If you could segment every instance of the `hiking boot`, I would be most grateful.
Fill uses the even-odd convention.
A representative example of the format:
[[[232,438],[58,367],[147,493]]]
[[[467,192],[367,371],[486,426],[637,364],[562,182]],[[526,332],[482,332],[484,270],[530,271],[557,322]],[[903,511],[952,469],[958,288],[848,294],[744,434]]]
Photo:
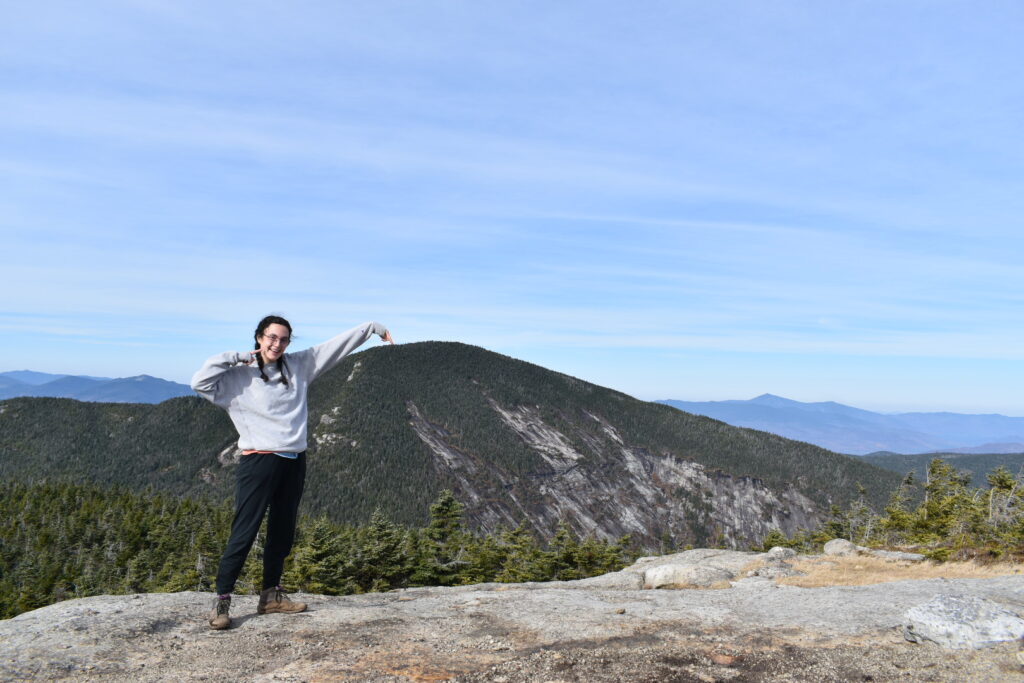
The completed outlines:
[[[211,628],[215,630],[221,630],[229,628],[231,624],[231,619],[229,615],[229,611],[231,599],[230,596],[223,598],[219,597],[215,598],[215,602],[212,610],[209,615],[209,623]]]
[[[258,614],[279,613],[296,613],[305,611],[307,607],[306,603],[298,602],[290,600],[280,586],[264,589],[261,593],[257,609]]]

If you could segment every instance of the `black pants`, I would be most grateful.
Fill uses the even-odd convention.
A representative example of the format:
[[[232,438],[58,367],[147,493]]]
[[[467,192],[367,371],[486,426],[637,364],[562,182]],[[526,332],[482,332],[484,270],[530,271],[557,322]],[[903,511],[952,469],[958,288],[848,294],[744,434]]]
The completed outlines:
[[[272,453],[255,453],[242,456],[237,471],[235,511],[230,537],[220,562],[216,583],[217,593],[223,595],[232,592],[265,515],[269,512],[263,562],[263,589],[279,585],[285,559],[291,550],[294,539],[298,507],[303,492],[306,464],[306,456],[304,451],[295,459],[288,459]]]

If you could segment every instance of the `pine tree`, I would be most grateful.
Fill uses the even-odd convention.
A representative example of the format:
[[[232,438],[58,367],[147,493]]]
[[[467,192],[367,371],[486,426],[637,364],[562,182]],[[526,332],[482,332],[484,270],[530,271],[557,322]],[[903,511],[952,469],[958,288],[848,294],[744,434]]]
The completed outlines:
[[[469,563],[466,558],[469,535],[464,526],[462,517],[464,508],[450,490],[444,490],[430,509],[430,517],[427,527],[420,533],[410,534],[410,554],[415,558],[410,580],[415,585],[453,585],[458,582],[461,573]]]
[[[369,525],[357,530],[354,551],[349,555],[343,568],[343,576],[352,580],[360,592],[387,590],[406,585],[412,566],[412,560],[407,551],[404,535],[400,529],[386,518],[379,508],[371,516]]]
[[[556,580],[570,580],[582,578],[584,573],[581,569],[580,564],[586,562],[586,556],[580,553],[580,544],[565,521],[560,521],[555,533],[550,542],[547,560],[544,570],[545,575]]]
[[[530,532],[525,522],[521,522],[516,528],[504,533],[501,539],[502,544],[506,546],[506,552],[501,569],[496,578],[500,582],[524,582],[545,580],[545,570],[546,559],[535,536]]]
[[[300,591],[328,595],[345,594],[347,585],[342,576],[342,567],[345,555],[340,528],[322,517],[303,527],[286,569],[284,580],[288,586]]]

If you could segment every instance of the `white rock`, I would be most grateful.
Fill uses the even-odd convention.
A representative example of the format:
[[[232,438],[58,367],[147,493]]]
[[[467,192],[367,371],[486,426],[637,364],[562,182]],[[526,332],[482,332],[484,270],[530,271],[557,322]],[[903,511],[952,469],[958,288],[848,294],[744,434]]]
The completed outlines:
[[[903,632],[906,639],[915,642],[931,641],[949,649],[977,649],[1024,637],[1024,620],[991,601],[976,597],[948,595],[937,595],[929,602],[912,608],[904,614]]]
[[[772,563],[758,569],[754,572],[755,576],[773,579],[806,575],[806,573],[795,569],[788,563],[780,562]]]
[[[558,582],[562,585],[571,588],[610,589],[619,590],[640,590],[643,586],[644,580],[642,574],[628,571],[620,571],[588,578],[562,582]]]
[[[923,561],[926,557],[922,554],[912,553],[897,551],[875,550],[871,550],[870,553],[873,556],[889,560],[916,561]]]
[[[825,544],[823,551],[825,555],[840,556],[846,556],[858,554],[859,547],[847,540],[843,539],[833,539]]]
[[[776,546],[767,551],[767,559],[772,560],[784,560],[797,556],[795,549]]]
[[[647,570],[644,575],[644,588],[661,588],[708,587],[723,582],[728,582],[735,578],[734,573],[719,567],[700,565],[661,565]]]

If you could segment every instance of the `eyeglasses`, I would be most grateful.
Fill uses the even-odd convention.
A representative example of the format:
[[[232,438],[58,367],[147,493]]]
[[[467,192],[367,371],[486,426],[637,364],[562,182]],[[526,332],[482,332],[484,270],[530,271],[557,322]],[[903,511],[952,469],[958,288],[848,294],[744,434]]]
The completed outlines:
[[[286,346],[290,343],[291,339],[288,337],[279,337],[275,335],[271,334],[266,334],[262,336],[266,340],[272,345],[279,343],[282,346]]]

